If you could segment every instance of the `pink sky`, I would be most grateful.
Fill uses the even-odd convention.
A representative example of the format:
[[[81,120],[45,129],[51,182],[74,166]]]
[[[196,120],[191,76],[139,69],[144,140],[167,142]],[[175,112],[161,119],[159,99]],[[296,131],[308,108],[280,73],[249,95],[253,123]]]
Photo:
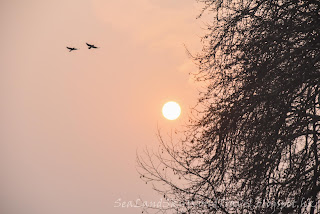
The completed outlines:
[[[157,200],[161,199],[151,189],[151,185],[144,185],[136,171],[136,152],[146,147],[157,147],[156,130],[157,124],[165,130],[179,127],[187,117],[190,108],[196,103],[197,91],[188,74],[196,69],[185,52],[184,43],[192,52],[200,51],[201,22],[196,20],[199,9],[194,0],[91,0],[58,0],[54,1],[32,0],[24,1],[6,0],[0,2],[0,25],[1,29],[0,44],[0,112],[1,116],[0,129],[0,214],[74,214],[141,213],[139,209],[114,208],[115,201],[120,198],[125,201],[136,199],[140,196],[148,200]],[[182,107],[182,117],[176,121],[165,120],[161,114],[162,104],[171,100],[179,102]],[[94,50],[87,50],[86,42],[94,44],[102,48]],[[78,47],[80,50],[69,53],[65,46]]]

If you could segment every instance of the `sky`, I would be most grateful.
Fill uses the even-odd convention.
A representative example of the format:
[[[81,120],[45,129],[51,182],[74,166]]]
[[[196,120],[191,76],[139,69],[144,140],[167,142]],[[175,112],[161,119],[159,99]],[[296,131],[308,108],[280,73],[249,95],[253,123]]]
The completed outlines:
[[[158,144],[156,134],[158,125],[164,132],[182,127],[196,102],[199,90],[188,73],[196,71],[196,67],[186,52],[185,45],[193,54],[201,50],[200,38],[203,33],[201,21],[195,19],[200,11],[195,0],[57,0],[53,1],[41,0],[1,0],[0,5],[0,117],[0,214],[71,214],[142,213],[139,208],[117,208],[115,201],[129,202],[141,198],[150,201],[159,201],[160,197],[152,189],[152,185],[147,185],[140,179],[136,169],[136,154],[147,148],[157,148]],[[172,121],[164,119],[161,113],[162,105],[168,101],[176,101],[181,105],[182,114],[178,120]],[[92,50],[87,49],[85,42],[94,44],[101,48]],[[65,46],[77,47],[80,50],[69,53]]]

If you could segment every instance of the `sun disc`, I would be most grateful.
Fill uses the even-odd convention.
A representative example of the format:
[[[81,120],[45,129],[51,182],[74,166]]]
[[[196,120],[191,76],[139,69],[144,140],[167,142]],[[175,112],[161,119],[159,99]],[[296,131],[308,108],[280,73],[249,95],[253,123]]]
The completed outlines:
[[[169,102],[168,102],[163,106],[162,111],[164,117],[169,120],[173,120],[177,119],[180,115],[181,113],[181,109],[178,103],[171,101]]]

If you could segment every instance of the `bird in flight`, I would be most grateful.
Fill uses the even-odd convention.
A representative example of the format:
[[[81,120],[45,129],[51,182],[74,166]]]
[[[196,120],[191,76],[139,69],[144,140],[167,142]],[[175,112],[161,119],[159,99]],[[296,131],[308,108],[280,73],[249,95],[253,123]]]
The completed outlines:
[[[68,47],[65,48],[69,49],[69,52],[76,50],[77,50],[79,49]]]
[[[86,43],[88,47],[88,49],[95,48],[99,48],[95,46],[90,44]]]

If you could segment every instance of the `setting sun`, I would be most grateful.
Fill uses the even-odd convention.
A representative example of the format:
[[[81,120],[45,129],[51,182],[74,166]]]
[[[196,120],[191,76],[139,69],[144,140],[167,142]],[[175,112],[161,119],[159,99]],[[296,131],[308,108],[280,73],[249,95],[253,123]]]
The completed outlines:
[[[180,115],[181,111],[181,109],[178,103],[172,101],[165,103],[162,109],[163,116],[167,119],[169,120],[173,120],[177,119]]]

